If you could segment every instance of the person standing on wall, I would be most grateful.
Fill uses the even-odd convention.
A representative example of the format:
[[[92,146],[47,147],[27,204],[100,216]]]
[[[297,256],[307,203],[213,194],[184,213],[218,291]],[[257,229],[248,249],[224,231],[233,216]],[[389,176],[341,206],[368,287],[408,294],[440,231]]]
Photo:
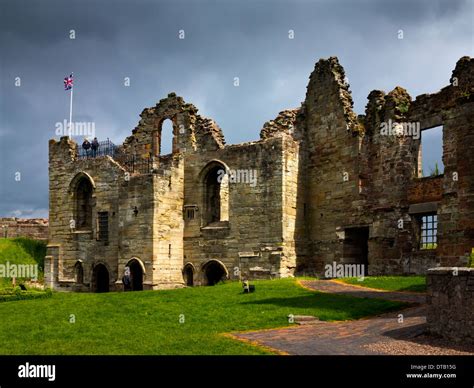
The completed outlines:
[[[96,157],[97,156],[97,152],[99,148],[99,143],[96,136],[94,138],[91,145],[92,155],[92,157]]]
[[[82,147],[85,151],[86,157],[90,156],[89,155],[89,150],[91,147],[91,145],[87,138],[84,138],[84,143],[83,141]]]

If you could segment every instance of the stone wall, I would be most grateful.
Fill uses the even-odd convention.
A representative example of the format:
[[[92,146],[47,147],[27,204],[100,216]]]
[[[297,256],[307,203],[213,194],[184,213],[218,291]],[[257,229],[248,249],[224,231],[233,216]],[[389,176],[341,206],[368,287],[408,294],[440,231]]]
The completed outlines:
[[[369,238],[369,274],[399,274],[406,273],[408,268],[407,264],[412,256],[414,250],[413,231],[412,221],[409,215],[409,206],[407,198],[409,185],[415,174],[417,163],[416,157],[418,153],[419,141],[411,136],[398,136],[393,133],[383,131],[382,129],[407,120],[407,111],[411,103],[411,98],[405,89],[397,87],[387,94],[380,91],[373,91],[369,94],[365,120],[366,135],[363,140],[362,153],[363,164],[362,175],[362,181],[366,186],[366,192],[367,202],[364,211],[364,219],[371,223],[372,228]]]
[[[306,202],[298,205],[306,207],[306,220],[308,231],[309,255],[306,263],[299,264],[299,270],[305,272],[312,269],[319,273],[323,272],[324,265],[343,259],[343,239],[338,233],[338,229],[356,223],[355,218],[364,200],[359,196],[359,161],[358,157],[362,130],[352,109],[352,99],[343,69],[336,58],[332,57],[327,60],[320,60],[311,75],[304,104],[304,132],[303,143],[307,151],[305,155],[305,168],[302,172],[308,181],[307,185]]]
[[[443,176],[436,176],[434,177],[426,177],[412,180],[408,188],[408,200],[410,204],[426,203],[433,202],[437,202],[442,199],[443,185]]]
[[[344,71],[335,57],[325,61],[318,62],[310,78],[306,99],[304,103],[305,174],[308,178],[306,197],[307,201],[306,222],[308,229],[309,256],[303,261],[299,261],[299,268],[304,273],[311,267],[321,274],[323,266],[332,262],[353,263],[356,258],[354,253],[363,251],[361,244],[366,244],[368,251],[366,261],[361,260],[359,264],[368,265],[368,274],[404,273],[413,251],[413,231],[407,198],[408,188],[416,170],[419,141],[409,136],[395,136],[382,133],[380,129],[382,124],[405,120],[412,99],[403,88],[397,87],[387,95],[379,90],[370,93],[365,116],[356,117],[352,109],[352,100]],[[362,235],[366,229],[367,240],[354,245],[353,236]],[[400,229],[400,219],[404,223]]]
[[[438,207],[438,241],[437,256],[441,266],[461,266],[466,265],[468,256],[474,246],[474,203],[473,199],[474,187],[474,132],[473,128],[474,118],[474,59],[467,57],[463,57],[457,63],[450,80],[450,84],[437,93],[418,96],[411,107],[409,116],[411,121],[419,122],[422,129],[443,125],[443,155],[444,173],[442,177],[442,192]]]
[[[50,141],[50,162],[49,166],[50,194],[49,198],[50,218],[48,253],[46,260],[55,260],[59,263],[56,268],[57,272],[54,276],[58,283],[54,286],[68,288],[75,286],[75,263],[81,263],[84,269],[84,286],[89,287],[92,282],[92,275],[94,267],[99,263],[105,265],[109,271],[112,289],[119,276],[117,259],[119,255],[119,222],[120,216],[119,187],[120,183],[125,181],[125,170],[108,156],[92,159],[78,159],[76,143],[64,136],[60,141]],[[86,230],[79,230],[74,227],[75,220],[74,209],[74,183],[81,177],[87,178],[92,183],[93,189],[92,199],[93,207],[91,227]],[[97,216],[100,211],[109,211],[109,240],[107,244],[97,240]],[[55,257],[51,252],[55,252],[60,257]],[[133,190],[128,193],[133,198]],[[146,248],[141,244],[142,249]]]
[[[37,218],[29,219],[25,219],[13,217],[5,217],[0,219],[0,237],[4,238],[25,237],[40,240],[48,240],[48,219]]]
[[[197,152],[185,156],[184,206],[196,205],[198,210],[194,219],[186,221],[184,233],[184,246],[185,262],[193,265],[198,270],[196,284],[204,283],[201,270],[209,260],[217,260],[223,263],[229,272],[229,277],[237,279],[241,276],[254,277],[287,276],[293,272],[296,265],[296,259],[293,244],[293,235],[290,236],[289,246],[285,244],[284,231],[288,225],[282,224],[282,213],[284,197],[283,172],[283,164],[286,153],[285,138],[275,137],[267,140],[209,151],[205,154]],[[204,203],[204,188],[203,180],[208,163],[218,163],[225,169],[232,171],[255,175],[255,182],[242,180],[229,183],[229,222],[214,225],[206,225],[203,215]],[[294,226],[294,222],[287,222]]]
[[[427,275],[427,281],[428,293],[427,300],[428,304],[427,321],[430,332],[456,342],[465,342],[474,343],[474,268],[452,267],[441,267],[428,270]]]
[[[183,278],[182,274],[184,250],[183,245],[184,222],[183,217],[184,183],[184,159],[182,155],[177,154],[168,158],[167,164],[161,162],[161,169],[155,174],[153,174],[153,188],[152,201],[154,208],[153,231],[153,268],[151,269],[153,274],[153,288],[163,288],[178,287],[183,285]]]
[[[474,171],[473,149],[474,145],[472,124],[474,120],[474,60],[464,56],[458,62],[451,78],[451,84],[435,94],[418,96],[414,102],[405,89],[398,86],[388,94],[374,89],[369,95],[365,115],[356,119],[352,107],[352,100],[344,71],[335,57],[319,61],[311,75],[306,98],[300,111],[303,125],[296,129],[303,131],[299,158],[305,161],[301,171],[307,179],[303,205],[306,209],[305,223],[307,227],[309,254],[298,257],[297,264],[301,273],[313,269],[320,274],[324,263],[352,261],[353,257],[345,257],[345,247],[351,240],[352,231],[368,227],[368,273],[376,274],[424,273],[428,268],[438,265],[466,265],[468,253],[474,245],[473,213]],[[421,137],[399,130],[414,125],[422,130],[443,124],[443,159],[446,171],[438,177],[420,178],[421,153]],[[427,251],[419,251],[419,218],[423,211],[438,214],[438,248]],[[392,134],[382,131],[383,126],[393,126]],[[353,252],[356,247],[350,247],[346,251]]]

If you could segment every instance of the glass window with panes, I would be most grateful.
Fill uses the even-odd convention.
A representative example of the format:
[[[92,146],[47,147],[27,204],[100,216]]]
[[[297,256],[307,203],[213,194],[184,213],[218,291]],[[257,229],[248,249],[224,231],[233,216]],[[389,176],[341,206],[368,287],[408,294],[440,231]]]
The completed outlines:
[[[420,235],[419,248],[423,250],[430,249],[436,249],[437,245],[437,230],[438,224],[437,213],[431,214],[424,214],[420,216]]]
[[[98,240],[103,242],[108,243],[109,235],[108,214],[108,212],[98,212]]]

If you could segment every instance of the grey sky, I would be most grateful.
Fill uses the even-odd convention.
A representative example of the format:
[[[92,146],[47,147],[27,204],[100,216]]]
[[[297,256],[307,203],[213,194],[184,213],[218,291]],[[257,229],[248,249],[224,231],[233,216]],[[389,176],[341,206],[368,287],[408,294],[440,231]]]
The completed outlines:
[[[435,92],[447,84],[456,62],[461,56],[473,54],[473,0],[384,2],[380,1],[177,1],[35,1],[1,0],[0,8],[0,216],[47,216],[48,200],[47,160],[48,140],[55,136],[55,123],[69,118],[69,94],[63,90],[62,79],[72,71],[75,75],[74,121],[95,121],[97,137],[120,143],[136,125],[141,111],[173,91],[198,107],[200,114],[214,118],[223,130],[228,144],[257,139],[263,123],[273,118],[283,109],[299,106],[304,99],[309,75],[319,58],[337,55],[350,81],[356,113],[363,113],[368,93],[375,88],[389,91],[397,85],[405,87],[413,97],[422,93]],[[76,31],[76,40],[68,39],[71,28]],[[130,77],[131,87],[124,87],[124,77]],[[185,31],[185,40],[177,39],[180,29]],[[295,31],[295,39],[287,39],[290,28]],[[21,77],[21,87],[14,86],[15,77]],[[233,86],[234,77],[240,77],[240,87]],[[402,28],[405,39],[398,39],[397,33]],[[15,181],[15,172],[21,172],[21,181]]]

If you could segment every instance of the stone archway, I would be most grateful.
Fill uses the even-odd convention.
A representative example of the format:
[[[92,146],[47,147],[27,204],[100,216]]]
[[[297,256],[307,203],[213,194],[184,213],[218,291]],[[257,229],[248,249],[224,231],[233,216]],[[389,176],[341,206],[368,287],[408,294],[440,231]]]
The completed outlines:
[[[192,264],[189,263],[185,265],[183,269],[183,276],[186,286],[191,287],[194,285],[194,269]]]
[[[127,266],[128,266],[130,270],[131,290],[134,291],[142,291],[143,289],[143,283],[144,273],[143,264],[137,259],[132,259],[128,262]]]
[[[217,260],[210,260],[203,266],[204,284],[207,285],[214,285],[228,278],[228,272],[224,264]]]
[[[132,257],[128,262],[126,266],[130,271],[130,291],[143,291],[143,281],[145,277],[146,269],[145,271],[145,266],[140,259],[136,257]]]
[[[109,292],[109,283],[110,285],[109,278],[110,280],[109,272],[107,268],[104,264],[98,263],[94,268],[92,274],[92,286],[91,288],[93,292],[100,293]]]

